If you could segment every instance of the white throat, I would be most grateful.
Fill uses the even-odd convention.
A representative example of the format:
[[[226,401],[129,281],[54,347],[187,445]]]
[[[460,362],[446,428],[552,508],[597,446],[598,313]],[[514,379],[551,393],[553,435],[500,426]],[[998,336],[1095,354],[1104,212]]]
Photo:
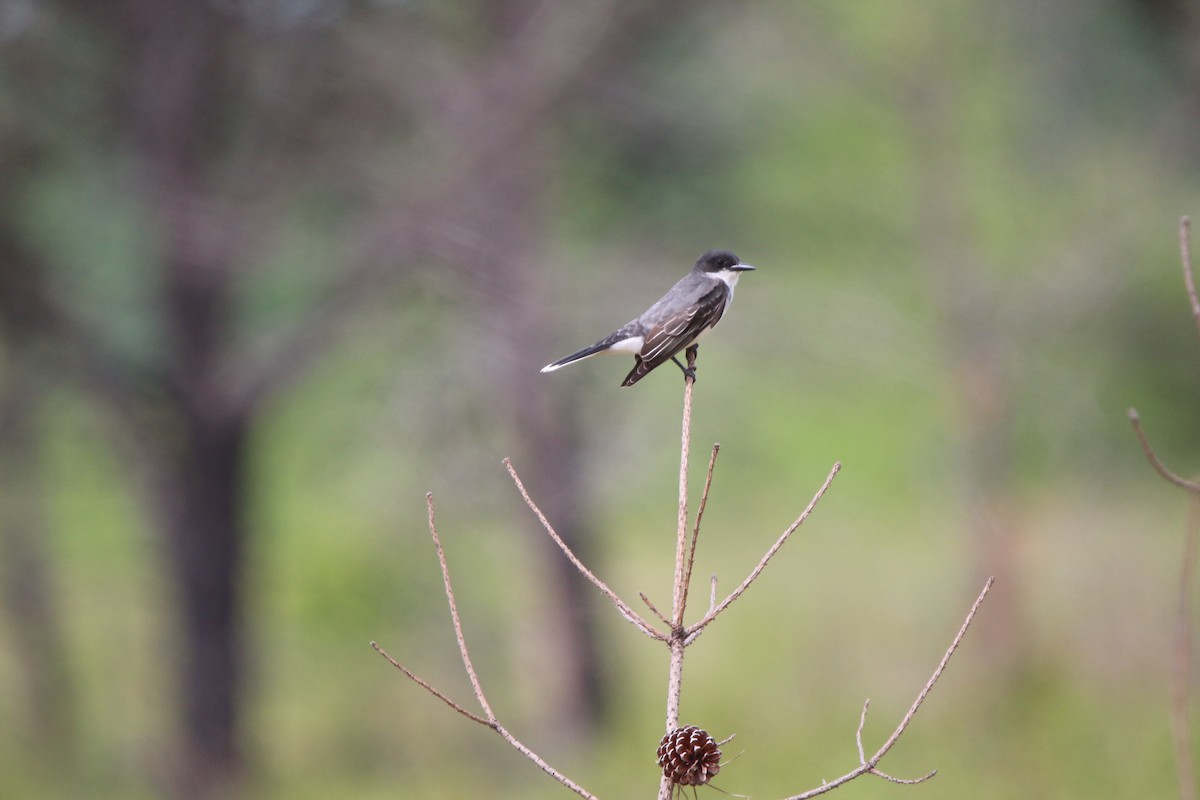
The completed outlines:
[[[723,269],[708,273],[711,278],[723,281],[729,287],[732,292],[742,272],[741,270]]]

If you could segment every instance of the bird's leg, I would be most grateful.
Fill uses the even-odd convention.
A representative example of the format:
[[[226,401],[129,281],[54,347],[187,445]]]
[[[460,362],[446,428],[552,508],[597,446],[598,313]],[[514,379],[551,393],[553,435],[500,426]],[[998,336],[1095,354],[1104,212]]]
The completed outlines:
[[[670,359],[680,368],[684,375],[686,380],[688,377],[694,381],[696,377],[695,372],[695,366],[685,367],[683,363],[679,361],[677,357],[673,356]]]
[[[681,370],[686,378],[691,378],[694,382],[696,378],[696,361],[698,350],[698,344],[693,344],[685,350],[685,356],[687,359],[687,364],[686,368],[675,356],[672,356],[672,360]]]

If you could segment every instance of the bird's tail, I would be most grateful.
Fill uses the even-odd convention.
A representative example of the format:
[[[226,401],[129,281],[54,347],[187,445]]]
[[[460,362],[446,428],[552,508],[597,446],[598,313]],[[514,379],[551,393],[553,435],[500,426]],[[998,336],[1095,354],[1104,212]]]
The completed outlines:
[[[611,347],[611,342],[604,340],[573,353],[549,364],[541,369],[541,373],[551,372],[569,364],[604,352]]]

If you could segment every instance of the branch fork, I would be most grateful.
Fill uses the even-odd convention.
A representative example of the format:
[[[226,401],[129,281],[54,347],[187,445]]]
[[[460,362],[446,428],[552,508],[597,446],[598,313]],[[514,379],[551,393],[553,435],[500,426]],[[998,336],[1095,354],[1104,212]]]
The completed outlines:
[[[701,525],[711,487],[720,444],[713,444],[693,525],[689,529],[688,466],[694,374],[685,374],[675,565],[670,615],[658,609],[644,592],[638,594],[656,621],[650,622],[615,592],[574,554],[529,494],[510,459],[502,460],[520,495],[547,534],[584,577],[613,604],[619,614],[645,636],[665,644],[669,651],[666,732],[678,729],[685,652],[714,621],[756,581],[779,550],[812,513],[838,473],[841,465],[836,462],[807,506],[770,547],[744,580],[718,603],[716,575],[711,577],[709,608],[693,625],[684,622]],[[436,550],[460,655],[482,714],[472,712],[405,667],[374,642],[370,645],[400,672],[461,715],[499,734],[507,743],[557,781],[583,798],[595,800],[595,796],[547,763],[542,757],[515,738],[501,723],[490,706],[472,662],[463,631],[443,547],[436,526],[432,493],[426,495],[428,528]],[[867,773],[895,783],[916,784],[932,778],[936,771],[915,779],[897,778],[880,770],[878,764],[904,732],[948,664],[994,581],[989,578],[950,646],[903,719],[880,748],[867,758],[862,739],[869,703],[863,705],[856,736],[859,766],[837,779],[786,800],[800,800],[821,795]],[[659,800],[669,800],[677,785],[664,773],[658,793]],[[689,351],[689,366],[694,366],[694,354]]]

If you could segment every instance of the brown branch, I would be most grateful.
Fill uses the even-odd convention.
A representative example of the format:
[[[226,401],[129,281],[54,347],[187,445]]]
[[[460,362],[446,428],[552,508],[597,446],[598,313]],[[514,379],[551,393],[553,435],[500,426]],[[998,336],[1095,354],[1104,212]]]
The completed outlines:
[[[1136,409],[1131,407],[1127,413],[1142,449],[1151,465],[1164,479],[1193,493],[1200,493],[1200,484],[1183,478],[1168,469],[1158,457],[1149,442],[1141,426],[1140,417]]]
[[[1200,331],[1200,297],[1198,299],[1192,266],[1190,251],[1190,218],[1185,216],[1180,219],[1179,232],[1181,260],[1187,294],[1191,307],[1193,317]]]
[[[495,716],[487,701],[469,655],[451,582],[444,550],[436,530],[433,497],[432,492],[428,492],[426,496],[427,506],[427,520],[428,528],[436,550],[453,625],[463,664],[477,699],[489,720],[495,722]]]
[[[400,663],[373,640],[369,645],[375,650],[408,678],[442,701],[458,713],[484,726],[491,727],[490,721],[469,711]]]
[[[840,462],[834,464],[827,477],[808,505],[799,516],[782,534],[743,582],[720,603],[695,624],[686,629],[687,644],[693,642],[712,621],[746,590],[763,571],[771,559],[789,538],[807,519],[831,484],[841,467]]]
[[[1200,493],[1200,483],[1185,479],[1168,469],[1158,457],[1141,428],[1140,417],[1135,409],[1131,407],[1127,413],[1142,449],[1151,465],[1164,479],[1193,493]],[[1186,290],[1193,316],[1200,330],[1200,298],[1198,298],[1190,254],[1190,219],[1185,216],[1181,218],[1179,229],[1180,252]]]
[[[682,419],[681,444],[676,551],[673,591],[672,619],[676,628],[682,627],[686,592],[685,574],[686,570],[688,501],[687,483],[689,459],[691,418],[693,389],[695,380],[692,375],[686,375]],[[692,348],[688,348],[689,368],[694,369],[695,357]]]
[[[478,702],[485,713],[486,718],[473,714],[425,681],[397,661],[375,642],[370,645],[395,667],[414,682],[464,716],[494,731],[511,746],[560,783],[588,800],[598,800],[594,796],[549,765],[544,759],[514,737],[499,721],[492,710],[479,681],[471,660],[459,617],[454,593],[443,548],[436,529],[432,493],[427,493],[427,515],[429,531],[435,545],[461,658]]]
[[[692,574],[701,523],[708,499],[712,482],[715,463],[720,447],[720,443],[714,443],[707,469],[705,482],[698,507],[696,519],[692,531],[683,580],[683,589],[681,603],[676,623],[682,625]]]
[[[1200,495],[1192,495],[1189,511],[1188,527],[1181,570],[1175,628],[1172,640],[1172,667],[1170,681],[1171,730],[1174,744],[1177,777],[1180,800],[1192,800],[1196,797],[1195,778],[1192,763],[1192,743],[1190,713],[1190,678],[1192,667],[1192,596],[1198,544],[1200,540]]]
[[[1171,646],[1170,713],[1178,787],[1181,800],[1194,800],[1196,793],[1192,756],[1190,709],[1190,679],[1192,655],[1192,589],[1200,528],[1200,483],[1183,478],[1167,468],[1155,452],[1142,429],[1137,411],[1131,407],[1128,415],[1142,450],[1155,471],[1167,481],[1188,491],[1192,496],[1183,561],[1181,569],[1175,627]],[[1190,219],[1185,216],[1180,219],[1179,232],[1180,255],[1186,291],[1194,320],[1200,332],[1200,306],[1190,253]]]
[[[865,774],[872,774],[896,783],[914,784],[926,781],[936,775],[936,770],[916,779],[899,779],[880,771],[876,766],[896,743],[909,725],[922,704],[943,673],[951,658],[959,646],[983,601],[994,583],[994,577],[989,577],[982,590],[973,604],[959,630],[934,671],[903,718],[886,741],[871,757],[867,758],[862,743],[862,733],[865,723],[869,701],[865,702],[860,717],[856,737],[860,766],[835,780],[824,783],[819,787],[790,797],[785,800],[804,800],[824,794]]]
[[[524,501],[541,523],[544,529],[576,568],[598,589],[611,601],[624,618],[649,637],[661,641],[667,641],[667,636],[654,628],[600,579],[587,568],[558,534],[529,494],[509,458],[504,458],[503,463]]]
[[[639,592],[639,596],[655,616],[668,628],[671,626],[671,621],[660,611],[657,608],[644,592]]]

